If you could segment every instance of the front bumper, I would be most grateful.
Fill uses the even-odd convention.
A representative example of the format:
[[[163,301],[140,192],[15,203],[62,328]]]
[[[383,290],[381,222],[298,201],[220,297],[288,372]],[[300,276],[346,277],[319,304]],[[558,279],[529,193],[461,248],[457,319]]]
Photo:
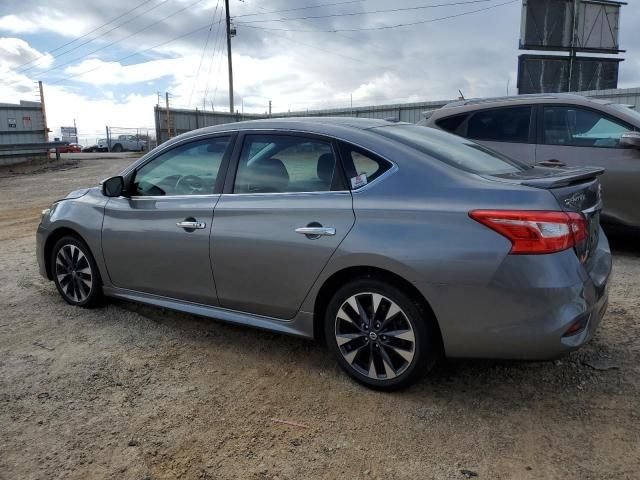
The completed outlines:
[[[46,263],[45,256],[45,245],[48,234],[48,231],[40,224],[38,227],[36,234],[36,255],[39,271],[42,276],[47,279],[50,280],[50,279],[47,273]]]
[[[556,358],[582,346],[592,338],[605,313],[608,302],[608,284],[612,262],[607,237],[601,232],[598,245],[585,265],[580,264],[574,252],[570,250],[548,255],[528,256],[508,255],[487,285],[435,286],[435,300],[432,305],[440,326],[446,355],[452,357],[491,358],[536,360]],[[586,318],[586,327],[574,335],[564,336],[568,329],[576,320]]]

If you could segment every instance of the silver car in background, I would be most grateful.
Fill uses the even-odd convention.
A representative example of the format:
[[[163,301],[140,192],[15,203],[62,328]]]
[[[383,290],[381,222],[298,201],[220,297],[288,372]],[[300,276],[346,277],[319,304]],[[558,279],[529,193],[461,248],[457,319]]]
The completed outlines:
[[[326,341],[342,368],[355,379],[372,388],[393,390],[407,385],[429,370],[439,356],[526,359],[550,359],[580,347],[592,337],[606,309],[611,256],[606,238],[598,224],[602,206],[598,179],[603,169],[534,168],[509,159],[468,140],[434,129],[389,121],[345,118],[301,118],[234,123],[192,131],[166,142],[102,185],[77,191],[45,210],[37,232],[37,255],[41,274],[53,281],[65,301],[75,306],[96,306],[103,294],[245,325]]]
[[[640,170],[640,112],[627,106],[574,94],[537,94],[497,98],[463,100],[450,103],[440,109],[426,113],[421,125],[435,127],[468,138],[510,157],[531,165],[560,166],[597,166],[607,169],[601,179],[605,207],[601,219],[603,224],[640,232]]]

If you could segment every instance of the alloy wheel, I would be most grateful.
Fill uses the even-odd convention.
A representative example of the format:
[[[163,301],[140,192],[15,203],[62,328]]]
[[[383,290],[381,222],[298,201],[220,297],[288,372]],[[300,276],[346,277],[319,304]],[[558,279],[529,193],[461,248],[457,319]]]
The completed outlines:
[[[84,302],[88,297],[91,291],[93,283],[93,273],[88,258],[80,248],[72,244],[65,244],[57,251],[55,266],[55,272],[58,283],[63,293],[72,301],[78,303]]]
[[[392,379],[402,374],[411,364],[415,356],[416,340],[413,325],[403,310],[392,300],[378,293],[367,292],[352,295],[341,306],[335,318],[335,338],[340,352],[350,367],[359,373],[375,380],[385,380]]]

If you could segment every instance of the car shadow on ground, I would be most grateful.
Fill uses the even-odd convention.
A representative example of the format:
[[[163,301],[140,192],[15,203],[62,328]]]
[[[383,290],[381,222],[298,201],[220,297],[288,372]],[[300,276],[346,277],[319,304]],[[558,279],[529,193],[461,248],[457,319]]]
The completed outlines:
[[[588,358],[611,357],[616,358],[619,354],[600,342],[597,337],[582,349],[555,361],[530,361],[441,359],[431,373],[416,384],[399,394],[408,400],[429,401],[452,401],[459,405],[473,405],[481,395],[483,403],[492,399],[499,402],[506,409],[518,409],[557,391],[581,391],[594,375],[594,371],[584,363]],[[118,300],[111,300],[116,306],[134,312],[176,332],[177,337],[202,337],[208,348],[224,348],[242,354],[244,367],[259,368],[265,365],[275,368],[291,368],[291,358],[295,358],[295,367],[313,376],[325,377],[325,381],[341,390],[349,379],[341,371],[324,343],[231,324],[215,320],[172,311],[161,308]],[[363,392],[369,390],[354,384],[354,388]]]

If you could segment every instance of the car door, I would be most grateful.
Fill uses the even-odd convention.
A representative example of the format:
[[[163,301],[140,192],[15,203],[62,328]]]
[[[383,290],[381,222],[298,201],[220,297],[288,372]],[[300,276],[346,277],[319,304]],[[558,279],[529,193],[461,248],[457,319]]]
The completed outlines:
[[[110,199],[106,204],[102,235],[102,245],[110,281],[117,287],[210,305],[218,304],[209,254],[210,250],[210,235],[214,209],[221,192],[233,137],[225,135],[184,142],[164,151],[136,169],[129,187],[129,195]]]
[[[601,179],[604,208],[602,217],[604,222],[614,222],[640,227],[640,211],[637,207],[640,202],[640,195],[638,188],[640,184],[640,150],[621,146],[619,140],[624,133],[634,130],[632,126],[603,112],[585,107],[569,105],[541,105],[539,116],[539,134],[536,155],[536,162],[554,162],[571,166],[600,166],[606,169]]]
[[[350,192],[347,187],[333,140],[309,135],[269,133],[252,133],[244,135],[228,173],[225,191],[216,207],[213,225],[211,256],[213,260],[216,285],[221,306],[235,310],[282,319],[294,317],[314,282],[340,243],[350,230],[355,220]]]

